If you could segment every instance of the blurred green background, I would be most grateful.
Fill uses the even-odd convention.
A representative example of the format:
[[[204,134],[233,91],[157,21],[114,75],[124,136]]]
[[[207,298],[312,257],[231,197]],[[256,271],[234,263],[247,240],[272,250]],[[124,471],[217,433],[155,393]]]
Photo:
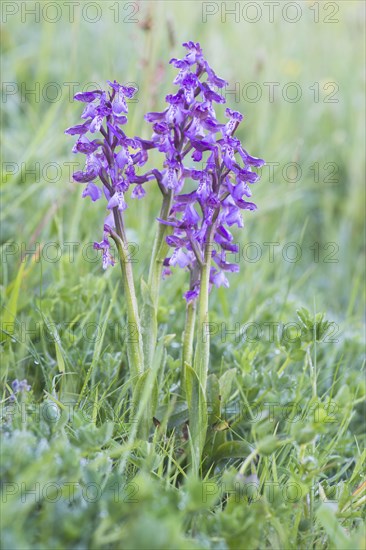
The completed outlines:
[[[163,110],[165,94],[172,92],[176,70],[167,63],[171,57],[183,57],[182,41],[199,41],[212,68],[230,83],[226,91],[228,106],[246,115],[237,135],[250,153],[266,160],[261,179],[252,189],[258,211],[245,213],[245,229],[234,234],[241,247],[240,273],[230,275],[230,289],[214,289],[210,298],[211,320],[225,325],[223,331],[212,336],[210,371],[221,375],[235,366],[234,400],[241,402],[299,402],[309,412],[318,398],[325,404],[335,398],[339,413],[336,424],[305,423],[280,425],[279,438],[293,437],[293,429],[312,429],[311,440],[288,447],[261,459],[257,470],[263,483],[277,478],[277,459],[280,480],[293,476],[307,487],[301,506],[235,504],[212,513],[211,502],[203,503],[195,483],[174,491],[181,472],[175,461],[181,440],[142,446],[130,458],[130,473],[143,472],[138,507],[103,499],[91,504],[80,498],[72,509],[64,502],[21,507],[16,495],[5,513],[5,543],[8,548],[111,548],[117,539],[132,548],[198,548],[238,548],[244,539],[250,547],[325,548],[324,527],[332,548],[344,548],[345,535],[330,509],[323,513],[320,530],[314,530],[314,508],[308,499],[309,488],[324,479],[331,485],[346,482],[350,494],[361,481],[365,383],[363,366],[365,152],[364,115],[364,3],[358,1],[289,3],[165,1],[136,2],[3,2],[2,7],[2,39],[1,220],[2,271],[1,292],[3,324],[14,338],[2,340],[2,402],[8,403],[11,380],[27,378],[34,392],[24,397],[31,406],[48,397],[98,404],[92,424],[83,425],[77,414],[70,426],[65,419],[51,427],[34,419],[3,428],[16,434],[6,438],[4,476],[10,481],[66,479],[103,482],[113,478],[112,462],[118,458],[125,433],[126,391],[125,346],[108,323],[123,325],[124,303],[118,268],[103,272],[100,260],[87,262],[85,245],[101,239],[106,205],[80,198],[83,187],[70,181],[71,163],[85,161],[71,152],[74,141],[63,129],[78,123],[83,107],[70,96],[78,91],[104,85],[108,79],[138,86],[137,101],[130,101],[127,133],[149,138],[151,129],[142,116],[149,110]],[[225,332],[238,324],[296,322],[296,309],[304,305],[311,313],[324,312],[337,331],[316,345],[305,333],[300,354],[282,342],[246,340]],[[180,335],[183,328],[187,274],[180,270],[162,283],[159,322],[177,336],[169,344],[165,371],[160,384],[159,404],[167,405],[179,386]],[[145,201],[130,201],[125,217],[129,241],[139,244],[134,266],[136,281],[147,272],[161,195],[151,183]],[[273,433],[274,425],[266,418],[261,423],[239,422],[225,437],[255,442]],[[83,330],[89,322],[106,325],[102,340],[87,338]],[[352,531],[360,515],[358,503],[345,526]],[[52,336],[34,329],[41,322],[53,324]],[[198,509],[205,519],[200,528],[194,517]],[[361,537],[349,542],[349,548],[361,547]],[[172,457],[167,476],[163,463],[168,455]],[[299,261],[291,261],[296,249],[287,243],[296,243]],[[157,521],[160,536],[150,540]],[[272,259],[267,243],[276,243]],[[118,418],[112,428],[104,420]],[[17,529],[9,528],[16,513]],[[224,107],[218,105],[217,114],[224,117]],[[190,546],[184,537],[187,533],[194,541]],[[310,356],[314,358],[315,370],[310,368]]]
[[[41,261],[24,279],[21,299],[25,308],[40,289],[40,274],[44,289],[63,276],[61,266],[68,260],[63,243],[100,241],[104,216],[104,203],[93,205],[80,199],[81,187],[70,182],[68,163],[76,160],[71,151],[73,140],[62,131],[79,120],[81,105],[70,101],[70,95],[94,82],[104,87],[106,79],[137,83],[137,102],[130,105],[129,133],[149,137],[150,129],[143,119],[145,111],[163,109],[165,94],[171,92],[175,70],[167,64],[171,56],[183,56],[181,43],[186,40],[200,41],[206,55],[216,72],[230,82],[226,92],[228,105],[244,113],[246,118],[238,134],[250,152],[275,165],[263,168],[261,181],[253,189],[258,212],[246,216],[246,229],[235,236],[240,243],[257,242],[260,248],[242,248],[241,274],[231,277],[231,289],[226,291],[229,303],[236,302],[229,315],[243,323],[243,313],[252,317],[267,299],[283,302],[291,298],[325,310],[341,321],[347,317],[356,321],[361,312],[364,202],[364,81],[362,44],[364,3],[350,1],[333,3],[325,9],[324,3],[300,2],[297,8],[274,7],[271,21],[269,7],[260,2],[251,7],[246,2],[140,2],[83,2],[73,7],[40,2],[38,10],[32,2],[19,2],[3,9],[2,45],[3,51],[2,202],[3,242],[15,241],[31,248],[32,243],[60,242],[64,257],[58,262]],[[152,224],[158,210],[159,192],[151,188],[148,200],[132,204],[127,214],[130,240],[140,244],[137,270],[144,271],[153,235]],[[99,264],[80,261],[67,277],[76,282],[91,270],[101,273]],[[18,267],[20,254],[13,254],[3,266],[5,286],[11,282]],[[300,243],[302,257],[295,262],[286,261],[286,244],[290,242]],[[167,287],[185,284],[185,276],[178,274],[173,282],[167,281]],[[274,262],[269,262],[269,248],[264,242],[275,242]],[[49,248],[49,257],[55,257],[57,250]],[[274,83],[274,96],[270,98],[270,83]],[[288,257],[296,253],[295,248],[289,248]],[[263,256],[253,262],[259,249]],[[119,277],[115,272],[106,277]]]

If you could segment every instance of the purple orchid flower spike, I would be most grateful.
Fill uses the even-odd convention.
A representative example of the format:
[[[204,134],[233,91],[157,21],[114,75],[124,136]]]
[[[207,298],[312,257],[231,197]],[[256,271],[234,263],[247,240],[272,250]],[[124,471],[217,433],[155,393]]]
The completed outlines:
[[[237,251],[237,246],[232,243],[233,237],[228,228],[234,225],[243,227],[241,210],[256,210],[255,204],[245,199],[251,196],[250,185],[258,180],[260,176],[252,169],[261,167],[265,161],[249,155],[234,134],[243,119],[243,114],[228,108],[225,112],[227,122],[220,122],[216,115],[216,104],[226,103],[224,98],[216,91],[225,86],[226,81],[217,76],[206,60],[199,43],[187,42],[182,45],[188,50],[184,59],[171,59],[170,63],[179,70],[174,82],[179,88],[177,93],[166,96],[168,107],[164,112],[148,113],[144,118],[153,125],[153,136],[147,147],[154,147],[165,155],[164,169],[159,172],[159,185],[164,193],[172,193],[172,204],[167,217],[158,221],[171,227],[172,234],[165,239],[174,252],[165,261],[166,266],[178,266],[191,272],[191,288],[184,296],[188,302],[198,299],[201,274],[200,266],[204,263],[205,252],[208,242],[213,246],[212,258],[216,265],[210,269],[209,281],[211,286],[230,286],[224,272],[238,271],[239,267],[226,261],[226,255]],[[193,181],[196,187],[190,194],[181,194],[187,181]],[[192,162],[200,165],[200,169],[193,169]]]
[[[99,90],[77,93],[73,99],[86,104],[81,118],[86,120],[82,125],[78,125],[68,128],[64,133],[79,136],[72,152],[86,155],[85,169],[74,172],[73,177],[74,181],[78,183],[87,184],[82,193],[82,198],[89,197],[93,203],[105,196],[107,200],[107,209],[112,212],[115,208],[122,212],[129,206],[124,198],[132,185],[131,198],[141,199],[146,194],[142,184],[154,177],[151,173],[141,175],[137,175],[137,169],[145,164],[147,160],[147,153],[138,139],[128,138],[121,127],[126,124],[128,111],[127,100],[132,98],[137,90],[131,86],[124,86],[115,81],[109,82],[110,92]],[[101,243],[95,243],[95,248],[103,251],[103,268],[114,264],[107,246],[109,235],[105,233]],[[87,137],[87,133],[91,134],[94,139]]]
[[[126,345],[133,389],[144,368],[144,363],[139,315],[132,270],[127,254],[127,241],[124,226],[123,213],[128,207],[127,197],[132,186],[131,198],[140,199],[146,194],[142,184],[154,178],[153,173],[139,174],[139,170],[147,161],[147,150],[137,138],[128,138],[122,128],[127,122],[128,107],[127,100],[132,98],[137,91],[134,87],[121,85],[116,81],[108,82],[110,91],[96,90],[76,94],[74,99],[85,104],[81,117],[85,123],[68,128],[64,133],[79,136],[72,152],[86,155],[85,169],[74,172],[73,178],[76,183],[86,184],[81,197],[89,197],[93,203],[105,196],[108,215],[105,220],[103,238],[100,242],[94,242],[94,248],[102,253],[103,269],[115,265],[115,259],[112,254],[110,239],[115,242],[120,262],[126,300],[126,311],[129,325],[136,328],[137,337]]]

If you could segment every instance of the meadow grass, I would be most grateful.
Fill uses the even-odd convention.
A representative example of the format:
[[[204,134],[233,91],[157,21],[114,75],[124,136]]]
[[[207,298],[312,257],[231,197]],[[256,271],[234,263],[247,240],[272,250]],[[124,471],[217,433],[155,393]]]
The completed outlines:
[[[122,11],[116,24],[111,2],[100,2],[101,21],[88,24],[79,8],[71,25],[64,10],[61,20],[55,24],[12,16],[2,29],[2,69],[4,81],[2,111],[2,273],[1,400],[2,548],[222,548],[364,548],[365,463],[364,276],[364,52],[362,46],[364,5],[360,2],[338,2],[338,23],[314,23],[310,2],[301,2],[303,17],[292,25],[279,16],[272,24],[264,17],[257,23],[222,21],[219,14],[202,21],[202,2],[136,2],[138,23],[123,22],[131,8]],[[137,103],[130,103],[129,134],[148,138],[150,130],[142,116],[148,110],[162,110],[164,96],[171,91],[174,71],[166,62],[181,55],[182,41],[198,40],[215,70],[241,92],[239,100],[229,93],[228,105],[246,114],[239,136],[251,153],[278,165],[262,168],[262,179],[252,190],[259,211],[245,215],[245,230],[235,235],[241,247],[240,273],[231,275],[229,289],[214,289],[210,297],[212,332],[208,388],[209,422],[200,480],[188,468],[187,409],[179,388],[181,343],[185,306],[182,295],[187,289],[187,275],[179,271],[163,282],[159,313],[161,371],[158,382],[158,404],[148,443],[138,439],[129,415],[124,298],[117,267],[103,273],[100,260],[87,262],[85,245],[101,239],[105,206],[81,199],[81,187],[69,180],[72,140],[62,132],[78,120],[81,106],[69,100],[68,82],[77,83],[74,93],[91,81],[103,85],[107,79],[138,84]],[[132,249],[137,284],[148,268],[160,193],[151,185],[147,200],[131,203],[126,216],[128,239],[139,246]],[[10,403],[11,381],[26,378],[33,389]],[[296,104],[283,99],[282,90],[288,82],[296,82],[303,94]],[[248,82],[258,83],[263,97],[254,103],[243,98],[243,89]],[[57,83],[62,91],[59,101],[46,101],[54,93],[48,83]],[[268,82],[278,82],[273,103],[268,98]],[[39,86],[40,96],[24,95],[23,87]],[[287,163],[297,163],[303,172],[297,182],[292,168]],[[287,243],[296,243],[302,257],[292,263],[294,251]],[[19,93],[9,94],[12,83],[18,83]],[[267,243],[277,243],[272,259]],[[337,102],[326,102],[334,89]],[[23,171],[38,167],[37,175]],[[313,99],[319,85],[319,102]],[[22,245],[31,253],[22,256]]]

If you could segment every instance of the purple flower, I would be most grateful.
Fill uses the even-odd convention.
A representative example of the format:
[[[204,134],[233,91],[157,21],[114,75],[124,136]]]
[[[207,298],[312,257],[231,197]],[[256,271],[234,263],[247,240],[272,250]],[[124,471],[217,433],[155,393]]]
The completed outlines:
[[[124,193],[121,186],[116,189],[116,190],[110,199],[108,203],[107,208],[110,210],[114,208],[116,208],[121,211],[125,210],[127,207],[127,205],[124,198]]]
[[[211,269],[211,280],[217,287],[224,286],[228,288],[229,286],[229,282],[225,275],[224,275],[223,271],[217,271],[213,269],[212,271]]]
[[[169,265],[173,266],[177,265],[182,268],[187,267],[191,263],[193,259],[192,255],[188,252],[184,252],[182,248],[176,248],[171,258],[170,259]]]
[[[146,192],[141,184],[136,184],[131,194],[132,197],[135,198],[140,199],[144,197],[146,193]]]
[[[76,182],[80,183],[84,183],[89,182],[96,178],[98,176],[98,172],[97,171],[93,169],[88,169],[90,170],[81,171],[77,171],[73,173],[73,178]]]
[[[106,231],[103,240],[100,242],[94,242],[94,249],[101,250],[102,250],[103,254],[102,253],[103,261],[103,269],[106,269],[110,264],[111,266],[115,265],[115,261],[111,254],[110,249],[110,243],[108,239],[108,235]]]
[[[21,391],[21,387],[22,383],[24,386],[24,382],[27,383],[26,379],[20,382],[19,381],[18,379],[15,379],[11,384],[12,389],[15,394]]]
[[[197,299],[199,295],[199,287],[198,285],[194,285],[196,286],[192,289],[191,289],[185,293],[184,292],[184,297],[188,303]]]
[[[96,151],[102,144],[101,140],[96,140],[90,141],[85,135],[81,135],[77,142],[76,142],[74,146],[73,151],[75,153],[79,152],[85,154],[90,154]]]
[[[11,382],[12,392],[10,398],[11,401],[15,401],[16,397],[14,396],[19,393],[23,393],[28,392],[31,390],[31,386],[28,384],[26,379],[24,379],[20,381],[16,379]]]
[[[65,130],[65,133],[71,135],[80,135],[80,136],[88,132],[89,128],[89,124],[85,123],[84,124],[71,127]]]
[[[103,194],[102,190],[97,186],[94,183],[90,182],[84,190],[81,197],[85,198],[86,196],[90,196],[91,200],[94,202],[101,198]]]
[[[115,209],[121,212],[127,208],[125,197],[131,185],[133,185],[132,198],[141,198],[146,194],[142,184],[155,177],[150,173],[140,175],[136,173],[136,168],[144,165],[147,160],[147,148],[142,140],[128,138],[121,127],[126,123],[128,110],[127,100],[134,96],[136,89],[131,86],[124,86],[115,81],[109,83],[110,91],[95,90],[88,92],[77,93],[73,98],[86,104],[82,114],[83,124],[77,125],[67,129],[65,133],[78,136],[72,152],[86,154],[85,169],[74,172],[73,178],[77,183],[87,184],[82,193],[82,197],[89,197],[94,202],[105,196],[107,200],[107,210],[113,211]],[[115,264],[110,252],[108,242],[109,234],[105,232],[103,240],[95,244],[96,248],[103,251],[103,268]],[[101,188],[94,182],[99,179],[101,183]],[[86,136],[88,132],[92,135],[93,139]],[[111,225],[115,223],[110,219]]]
[[[93,90],[95,91],[81,93],[83,92],[76,93],[74,97],[75,100],[87,103],[93,102],[94,100],[98,98],[98,96],[102,94],[102,90]]]
[[[225,125],[224,133],[227,135],[232,135],[234,131],[235,131],[237,127],[243,119],[243,115],[240,113],[236,111],[232,111],[231,109],[227,108],[225,112],[226,116],[229,118],[229,122]]]

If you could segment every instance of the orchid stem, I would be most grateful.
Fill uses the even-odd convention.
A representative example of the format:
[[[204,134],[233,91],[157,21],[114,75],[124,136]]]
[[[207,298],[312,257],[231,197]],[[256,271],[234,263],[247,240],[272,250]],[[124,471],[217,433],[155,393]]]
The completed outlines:
[[[185,326],[183,336],[182,366],[181,385],[183,395],[185,395],[185,364],[192,366],[193,348],[194,334],[196,318],[196,303],[194,300],[187,303],[186,310],[186,315]]]
[[[113,211],[116,228],[116,233],[110,233],[117,247],[121,267],[124,290],[124,294],[126,298],[127,319],[130,333],[127,339],[127,351],[132,387],[134,390],[139,377],[144,370],[144,362],[140,323],[138,311],[138,307],[131,264],[128,258],[126,247],[127,243],[121,214],[116,207]]]
[[[153,360],[157,337],[157,320],[158,302],[163,264],[165,258],[169,247],[165,241],[168,228],[165,224],[159,223],[156,234],[153,249],[149,271],[148,281],[151,303],[144,306],[144,324],[143,337],[144,355],[147,366],[151,365]],[[164,197],[160,215],[160,219],[167,220],[172,204],[173,194],[171,189]]]
[[[214,226],[211,227],[208,233],[208,237],[205,248],[204,264],[201,268],[200,289],[198,303],[198,329],[197,338],[194,361],[194,370],[195,370],[205,395],[207,378],[208,373],[210,342],[208,329],[209,315],[208,311],[209,293],[209,284],[211,263],[212,247],[212,239]]]

